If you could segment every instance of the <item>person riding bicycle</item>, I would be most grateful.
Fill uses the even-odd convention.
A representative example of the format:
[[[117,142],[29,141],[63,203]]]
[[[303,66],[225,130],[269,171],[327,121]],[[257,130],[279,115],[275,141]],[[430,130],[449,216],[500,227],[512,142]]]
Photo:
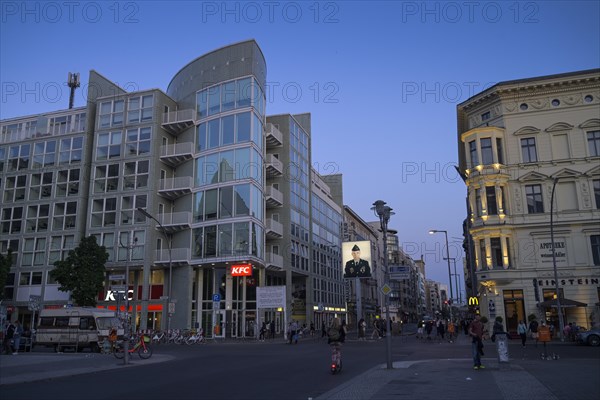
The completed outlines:
[[[330,326],[327,331],[328,339],[328,344],[331,345],[332,351],[332,363],[333,363],[339,366],[341,362],[341,344],[344,343],[346,334],[346,329],[341,322],[339,318],[334,318]]]

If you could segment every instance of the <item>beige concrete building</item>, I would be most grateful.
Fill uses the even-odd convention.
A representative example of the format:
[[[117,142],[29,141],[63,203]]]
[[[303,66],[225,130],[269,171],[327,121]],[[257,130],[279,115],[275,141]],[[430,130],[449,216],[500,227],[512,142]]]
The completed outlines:
[[[518,322],[533,314],[550,321],[558,328],[558,317],[555,296],[558,283],[565,324],[570,322],[588,327],[598,322],[598,305],[600,292],[600,133],[600,69],[501,82],[457,106],[459,160],[468,190],[469,235],[472,240],[472,264],[477,280],[481,313],[489,317],[502,316],[508,331],[515,332]],[[555,265],[558,279],[554,279]]]

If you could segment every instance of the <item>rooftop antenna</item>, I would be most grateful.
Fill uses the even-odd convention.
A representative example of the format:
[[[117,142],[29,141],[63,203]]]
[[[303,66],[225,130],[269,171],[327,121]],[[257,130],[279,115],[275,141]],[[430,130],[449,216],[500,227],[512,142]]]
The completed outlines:
[[[73,73],[69,72],[68,75],[68,86],[69,86],[71,90],[70,89],[69,109],[72,109],[74,104],[74,100],[75,90],[76,88],[80,87],[80,74],[78,73]]]

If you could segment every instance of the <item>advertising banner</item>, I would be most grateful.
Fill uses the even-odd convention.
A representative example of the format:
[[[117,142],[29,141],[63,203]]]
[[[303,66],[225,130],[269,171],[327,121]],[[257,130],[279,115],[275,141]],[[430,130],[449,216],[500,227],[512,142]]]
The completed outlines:
[[[342,242],[342,258],[344,265],[344,273],[343,277],[347,279],[356,278],[366,278],[371,277],[371,241],[355,241],[353,242]]]

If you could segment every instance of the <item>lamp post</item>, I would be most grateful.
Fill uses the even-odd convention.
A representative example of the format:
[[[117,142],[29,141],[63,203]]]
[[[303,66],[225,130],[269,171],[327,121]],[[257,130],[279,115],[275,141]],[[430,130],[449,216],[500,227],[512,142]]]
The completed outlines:
[[[555,247],[554,237],[553,214],[553,210],[555,189],[559,178],[554,178],[551,195],[550,214],[550,222],[551,244],[552,257],[554,277],[555,287],[557,298],[557,311],[559,319],[559,334],[562,342],[565,340],[563,332],[564,326],[564,322],[562,313],[561,302],[561,296],[559,291],[559,287],[557,269]]]
[[[167,323],[167,332],[171,331],[170,330],[171,322],[171,314],[168,309],[171,301],[172,289],[172,239],[171,235],[168,235],[168,248],[169,262],[168,266],[169,270],[169,282],[167,298],[167,312],[168,316]],[[142,213],[145,217],[153,220],[157,222],[163,234],[167,237],[166,231],[165,229],[159,220],[142,208],[138,206],[137,210]]]
[[[129,362],[129,336],[130,332],[129,317],[129,261],[131,257],[131,254],[137,242],[137,237],[134,237],[132,241],[129,240],[129,234],[128,236],[127,245],[123,245],[122,238],[120,235],[119,238],[120,246],[126,250],[125,275],[125,315],[124,338],[124,363],[126,366]]]
[[[455,300],[457,300],[458,304],[462,304],[462,296],[460,288],[460,281],[458,278],[458,276],[456,268],[456,258],[450,258],[451,261],[452,259],[454,269],[454,273],[453,275],[455,278],[456,298]],[[443,259],[446,260],[446,258]]]
[[[384,261],[385,281],[387,285],[389,282],[388,257],[387,250],[387,228],[390,217],[394,214],[389,206],[386,206],[386,202],[378,199],[373,205],[372,209],[377,217],[379,218],[381,230],[383,235]],[[387,329],[386,338],[387,362],[387,369],[393,369],[391,347],[391,322],[389,312],[389,298],[387,293],[385,296],[386,318],[386,331]]]
[[[453,291],[452,282],[451,271],[450,262],[449,251],[448,238],[447,231],[445,230],[431,230],[430,229],[429,234],[442,233],[444,233],[445,237],[446,249],[446,258],[447,262],[449,279],[450,295],[450,299],[454,298],[453,297]],[[452,304],[450,304],[450,317],[452,320]]]

